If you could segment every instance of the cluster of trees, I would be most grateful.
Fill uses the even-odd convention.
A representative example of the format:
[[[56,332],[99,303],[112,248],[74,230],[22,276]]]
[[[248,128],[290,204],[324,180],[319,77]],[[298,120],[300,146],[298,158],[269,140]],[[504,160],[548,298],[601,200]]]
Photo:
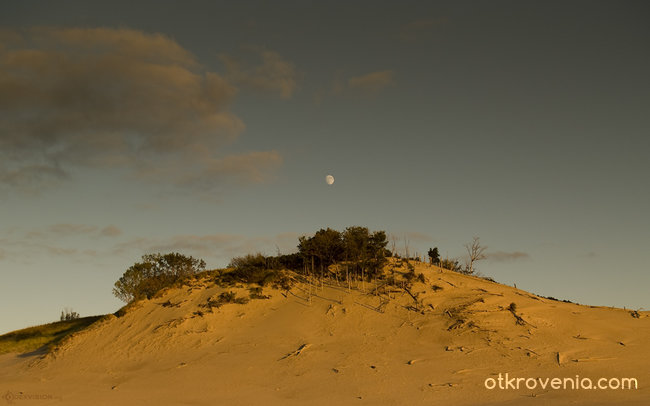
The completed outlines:
[[[135,264],[128,268],[121,278],[115,283],[113,291],[115,296],[127,303],[144,298],[151,298],[159,291],[164,288],[169,287],[182,280],[204,270],[206,265],[202,259],[196,259],[192,257],[188,257],[178,253],[170,253],[165,255],[157,254],[144,255],[141,262]]]
[[[377,275],[391,254],[386,248],[388,242],[384,231],[370,232],[366,227],[352,226],[341,232],[330,228],[318,230],[312,237],[305,236],[298,238],[298,252],[286,255],[266,256],[259,254],[250,254],[232,259],[228,267],[234,269],[223,277],[227,280],[234,280],[265,285],[275,280],[279,270],[291,270],[301,274],[325,277],[331,269],[331,265],[340,265],[335,271],[335,277],[343,280],[352,279],[368,279]]]
[[[352,226],[347,228],[342,232],[330,228],[318,230],[312,237],[299,237],[298,253],[302,261],[302,270],[317,273],[322,277],[330,266],[340,263],[344,265],[346,270],[345,278],[355,277],[359,275],[363,278],[376,276],[386,262],[386,258],[392,254],[386,248],[388,243],[385,231],[376,231],[371,233],[367,227]]]

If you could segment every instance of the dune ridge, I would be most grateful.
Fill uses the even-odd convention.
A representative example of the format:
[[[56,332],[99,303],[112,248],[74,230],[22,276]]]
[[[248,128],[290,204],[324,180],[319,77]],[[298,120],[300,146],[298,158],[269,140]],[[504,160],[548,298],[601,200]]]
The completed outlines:
[[[265,288],[246,303],[222,302],[221,293],[234,292],[236,298],[251,298],[251,286],[241,284],[231,287],[217,286],[209,276],[197,279],[191,285],[167,290],[154,299],[136,302],[123,317],[109,316],[87,329],[70,337],[49,354],[40,357],[0,356],[0,380],[3,393],[49,394],[53,398],[40,400],[38,404],[186,404],[190,405],[321,404],[377,404],[384,405],[423,404],[485,405],[568,404],[575,405],[614,404],[643,405],[650,399],[649,380],[650,351],[647,346],[650,330],[650,313],[561,302],[541,297],[512,287],[413,261],[418,279],[405,280],[406,267],[397,269],[399,283],[390,285],[382,281],[360,283],[351,289],[342,283],[310,281],[295,274],[296,283],[289,291]],[[554,390],[550,388],[507,390],[485,388],[488,378],[498,379],[499,373],[528,378],[637,378],[638,390]]]

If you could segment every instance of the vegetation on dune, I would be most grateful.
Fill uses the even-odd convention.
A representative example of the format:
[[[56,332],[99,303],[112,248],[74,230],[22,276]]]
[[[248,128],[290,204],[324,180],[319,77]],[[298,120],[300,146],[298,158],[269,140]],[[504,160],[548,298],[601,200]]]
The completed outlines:
[[[51,323],[15,331],[0,336],[0,354],[13,352],[18,353],[24,353],[44,349],[48,350],[52,348],[67,336],[84,329],[104,316],[89,316],[91,317],[77,318]]]
[[[340,231],[329,228],[319,230],[312,236],[303,236],[298,239],[297,252],[286,255],[266,256],[260,253],[234,257],[225,270],[205,271],[205,261],[177,253],[144,255],[141,262],[132,265],[115,284],[113,294],[129,304],[142,299],[151,299],[165,288],[180,286],[193,279],[208,278],[218,285],[226,288],[243,284],[253,284],[262,287],[269,286],[276,289],[289,290],[296,280],[331,279],[337,282],[346,282],[349,289],[355,281],[363,283],[387,278],[383,271],[389,257],[395,255],[387,249],[388,242],[385,230],[371,232],[367,227],[353,226]],[[475,273],[474,262],[485,258],[485,249],[475,237],[473,242],[466,245],[469,259],[464,268],[456,259],[441,259],[437,247],[429,249],[428,254],[430,263],[456,272]],[[419,257],[411,258],[408,254],[408,244],[405,244],[407,256],[398,259],[386,283],[395,283],[396,270],[404,265],[406,269],[401,273],[406,283],[426,282],[424,274],[415,274],[415,267],[408,261]],[[128,305],[116,312],[119,317],[127,312]],[[252,294],[251,298],[265,298],[260,292]]]

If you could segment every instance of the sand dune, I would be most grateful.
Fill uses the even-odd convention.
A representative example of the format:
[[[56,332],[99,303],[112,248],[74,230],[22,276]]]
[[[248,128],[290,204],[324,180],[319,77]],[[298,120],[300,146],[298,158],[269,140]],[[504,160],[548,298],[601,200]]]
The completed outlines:
[[[17,404],[27,396],[41,395],[36,404],[97,405],[133,404],[226,405],[436,405],[650,405],[650,348],[650,319],[647,311],[634,315],[623,309],[584,306],[546,299],[515,288],[417,263],[415,272],[424,274],[425,282],[417,281],[406,287],[368,283],[351,290],[332,282],[316,286],[301,282],[288,292],[265,288],[268,299],[255,299],[246,304],[228,303],[216,308],[218,295],[227,290],[248,298],[247,286],[225,289],[203,279],[188,287],[168,290],[157,299],[141,301],[123,317],[110,316],[85,331],[76,334],[49,355],[20,356],[12,353],[0,357],[0,390]],[[638,389],[622,390],[527,388],[502,390],[485,388],[486,379],[498,379],[499,373],[542,380],[556,378],[637,378]]]

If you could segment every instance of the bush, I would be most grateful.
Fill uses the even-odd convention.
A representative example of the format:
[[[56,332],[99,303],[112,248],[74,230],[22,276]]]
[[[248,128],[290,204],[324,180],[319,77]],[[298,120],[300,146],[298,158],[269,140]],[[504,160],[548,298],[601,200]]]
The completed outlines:
[[[142,257],[143,262],[137,263],[127,269],[123,275],[115,284],[113,291],[114,295],[125,302],[129,303],[144,298],[150,299],[158,292],[164,288],[171,287],[176,283],[185,279],[205,269],[205,263],[203,260],[185,256],[178,253],[170,253],[165,255],[157,254],[149,254]]]
[[[440,267],[453,271],[458,272],[462,272],[463,269],[458,260],[452,259],[443,259],[439,261]]]
[[[251,287],[253,288],[249,288],[249,295],[250,299],[268,299],[271,297],[263,294],[263,289],[260,287]]]

